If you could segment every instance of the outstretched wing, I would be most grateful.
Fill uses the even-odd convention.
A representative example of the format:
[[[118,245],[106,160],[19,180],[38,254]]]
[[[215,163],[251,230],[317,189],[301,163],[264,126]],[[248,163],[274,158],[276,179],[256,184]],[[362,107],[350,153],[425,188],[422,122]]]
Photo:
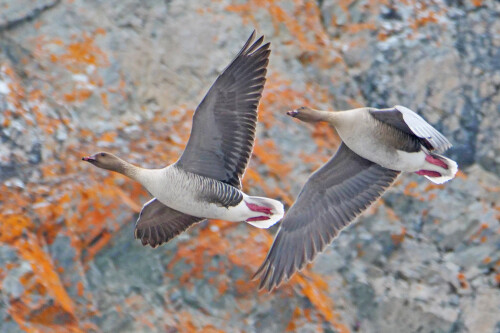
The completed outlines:
[[[254,31],[238,55],[216,80],[196,110],[193,119],[193,124],[189,140],[184,152],[178,161],[177,166],[187,171],[218,180],[236,187],[241,188],[241,178],[247,166],[253,148],[257,118],[257,109],[266,78],[270,43],[261,46],[264,37],[259,38],[255,43],[251,44],[255,35]]]
[[[410,135],[418,137],[423,145],[430,150],[434,150],[439,153],[448,149],[453,145],[438,131],[417,114],[406,107],[398,105],[392,108],[378,110],[373,108],[369,111],[372,116],[378,120],[394,127]]]
[[[135,238],[141,240],[143,246],[149,245],[153,248],[167,242],[179,234],[183,232],[195,223],[201,222],[204,218],[195,217],[180,212],[170,208],[159,201],[155,198],[144,204],[136,223],[135,234]]]
[[[295,272],[302,269],[307,262],[311,262],[338,234],[385,191],[397,177],[400,172],[384,168],[359,156],[342,143],[337,152],[327,163],[311,175],[301,191],[297,199],[284,218],[267,257],[253,277],[261,277],[260,288],[265,288],[270,291],[292,277]]]

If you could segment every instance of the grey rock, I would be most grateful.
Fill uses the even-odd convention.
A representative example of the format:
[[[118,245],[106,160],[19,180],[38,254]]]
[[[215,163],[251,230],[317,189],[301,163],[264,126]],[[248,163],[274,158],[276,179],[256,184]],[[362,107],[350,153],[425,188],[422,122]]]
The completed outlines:
[[[462,302],[461,307],[464,314],[464,326],[471,332],[496,332],[498,328],[498,309],[500,306],[500,295],[498,289],[491,289],[482,287],[478,291],[473,297],[465,298]]]
[[[50,9],[59,3],[61,0],[55,0],[19,1],[12,1],[2,0],[0,3],[0,8],[2,8],[0,16],[0,31],[13,28],[23,23],[34,19],[44,11]]]
[[[437,188],[418,175],[402,175],[397,184],[341,234],[307,269],[323,277],[328,287],[322,291],[332,299],[340,321],[353,331],[372,332],[478,332],[499,331],[495,309],[500,307],[495,263],[499,260],[498,211],[500,180],[499,99],[500,79],[498,2],[486,1],[477,8],[470,2],[413,2],[405,4],[378,5],[371,1],[352,1],[344,9],[335,1],[319,1],[322,47],[315,51],[301,49],[285,23],[274,24],[266,8],[251,8],[255,26],[273,43],[267,89],[290,89],[303,93],[295,100],[271,106],[277,125],[257,127],[258,140],[271,139],[287,164],[294,165],[287,180],[267,176],[273,171],[262,165],[255,167],[270,186],[285,188],[295,197],[316,165],[301,162],[302,155],[319,152],[310,128],[285,117],[284,112],[299,103],[321,108],[352,108],[354,102],[379,108],[403,103],[419,113],[451,139],[455,146],[448,155],[456,159],[468,178],[458,178]],[[17,84],[27,91],[41,90],[45,97],[35,102],[19,97],[27,117],[7,117],[5,112],[0,113],[0,182],[12,191],[39,185],[42,192],[51,191],[40,170],[49,161],[62,162],[69,157],[59,155],[72,146],[111,149],[126,155],[132,162],[153,168],[166,164],[164,156],[146,162],[133,144],[145,149],[170,142],[176,143],[167,156],[173,161],[181,150],[183,130],[175,117],[159,121],[154,118],[165,111],[194,109],[213,81],[253,29],[239,14],[227,10],[230,0],[198,3],[177,0],[140,2],[131,0],[58,2],[60,1],[1,1],[0,28],[0,110],[14,112],[16,108],[8,97]],[[314,311],[314,304],[296,287],[283,287],[271,295],[237,289],[237,281],[249,281],[250,271],[233,263],[223,254],[203,260],[203,276],[188,276],[188,286],[179,283],[194,267],[186,260],[173,261],[180,248],[198,237],[200,225],[158,249],[143,248],[132,238],[135,219],[130,210],[122,210],[115,215],[126,227],[114,232],[112,240],[84,268],[66,235],[60,233],[44,248],[54,262],[64,268],[59,277],[77,306],[95,311],[94,315],[78,314],[105,332],[176,331],[180,316],[189,317],[198,329],[210,326],[228,331],[273,332],[285,331],[296,309]],[[25,292],[18,279],[32,268],[10,245],[0,245],[0,266],[14,263],[14,268],[1,272],[0,332],[22,331],[8,313],[9,300]],[[64,66],[55,66],[49,55],[64,56],[66,46],[83,40],[90,35],[100,64],[80,64],[70,71]],[[297,332],[311,332],[320,327],[331,333],[336,329],[317,313],[308,322],[303,315],[297,324]],[[47,132],[36,122],[35,107],[52,119],[68,119]],[[294,3],[282,1],[280,7],[302,27],[308,27]],[[92,93],[87,99],[66,104],[65,95],[84,88]],[[163,140],[136,143],[144,136],[141,128],[145,124]],[[230,239],[245,236],[248,230],[242,224],[224,235]],[[104,133],[116,133],[115,143],[100,139]],[[227,288],[222,294],[212,281],[226,282]],[[249,194],[263,195],[261,187],[246,188]],[[334,153],[334,144],[322,150],[326,158]],[[75,282],[82,282],[86,294],[81,298]],[[326,98],[316,99],[318,86],[325,90]],[[35,301],[52,300],[50,295],[37,295]],[[351,25],[367,23],[367,29],[354,30]],[[93,134],[88,138],[79,133],[84,129]],[[100,95],[106,92],[107,104]],[[2,208],[1,214],[13,213]]]

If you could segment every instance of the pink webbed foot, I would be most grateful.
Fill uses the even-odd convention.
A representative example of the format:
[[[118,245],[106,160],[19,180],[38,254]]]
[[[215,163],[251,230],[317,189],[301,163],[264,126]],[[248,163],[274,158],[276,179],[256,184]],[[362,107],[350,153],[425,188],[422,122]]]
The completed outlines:
[[[245,200],[245,203],[247,206],[251,211],[259,212],[263,213],[267,215],[272,215],[272,211],[271,208],[263,206],[255,205],[257,204],[247,203]]]
[[[439,172],[427,170],[420,170],[414,173],[425,176],[434,177],[441,177],[441,174]]]
[[[448,169],[448,165],[439,159],[435,158],[434,157],[430,155],[426,155],[425,160],[430,163],[436,165],[445,169]]]
[[[257,217],[253,217],[246,220],[247,222],[258,221],[269,220],[270,218],[271,217],[263,216],[259,216]]]

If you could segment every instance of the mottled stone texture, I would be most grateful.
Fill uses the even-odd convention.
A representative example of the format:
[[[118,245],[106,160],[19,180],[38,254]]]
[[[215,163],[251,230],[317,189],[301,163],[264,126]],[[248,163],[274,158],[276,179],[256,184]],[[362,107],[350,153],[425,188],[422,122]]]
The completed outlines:
[[[0,190],[4,192],[0,199],[0,332],[67,330],[93,332],[182,332],[187,331],[304,332],[499,332],[500,299],[500,1],[436,1],[302,0],[294,1],[72,0],[0,1]],[[290,204],[311,172],[332,154],[339,141],[329,128],[306,126],[286,117],[283,111],[303,104],[319,108],[388,107],[399,103],[415,110],[446,135],[455,146],[446,154],[457,160],[462,171],[454,181],[438,187],[415,175],[402,175],[395,186],[349,228],[295,280],[271,294],[258,293],[250,277],[269,246],[268,232],[245,226],[206,222],[158,249],[143,248],[133,237],[134,212],[148,195],[127,181],[79,163],[80,156],[106,148],[146,167],[160,167],[177,159],[189,132],[191,114],[218,74],[224,69],[254,28],[273,44],[269,72],[259,119],[257,146],[244,187],[250,194],[273,196]],[[94,191],[104,198],[102,204],[81,205]]]

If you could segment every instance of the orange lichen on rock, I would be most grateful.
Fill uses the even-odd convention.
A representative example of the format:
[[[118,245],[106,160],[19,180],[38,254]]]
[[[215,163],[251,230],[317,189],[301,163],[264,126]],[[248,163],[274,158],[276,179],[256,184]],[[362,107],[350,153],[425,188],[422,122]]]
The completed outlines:
[[[259,140],[257,144],[255,145],[253,153],[256,158],[264,165],[268,166],[270,175],[271,175],[279,179],[283,179],[290,173],[292,166],[288,163],[284,163],[281,156],[277,151],[274,141],[268,139],[266,140]]]
[[[40,246],[35,236],[28,233],[27,239],[21,239],[14,244],[22,257],[29,262],[30,262],[38,283],[44,286],[47,291],[65,311],[74,316],[75,306],[72,299],[68,295],[60,280],[58,275],[50,258],[44,250]]]
[[[2,227],[0,231],[0,242],[6,243],[10,243],[19,238],[26,232],[33,231],[35,226],[29,218],[24,215],[12,214],[0,214],[0,219],[2,222]]]
[[[407,231],[406,233],[406,228],[402,227],[401,230],[401,232],[397,234],[391,234],[391,238],[394,244],[394,245],[398,246],[404,241]]]
[[[291,332],[295,332],[297,328],[297,324],[296,323],[297,319],[301,317],[302,312],[300,308],[296,306],[293,312],[292,317],[288,324],[286,328],[286,331]]]
[[[301,293],[305,295],[323,317],[327,321],[340,333],[349,333],[350,331],[347,326],[339,321],[339,315],[334,310],[335,307],[332,299],[327,294],[328,287],[326,283],[319,275],[308,272],[307,277],[303,277],[297,273],[295,280],[296,280],[301,289]]]
[[[12,300],[11,299],[9,313],[21,328],[27,332],[61,332],[82,333],[87,331],[84,327],[88,329],[96,329],[95,325],[88,323],[80,326],[72,314],[68,313],[58,304],[43,304],[34,309],[30,308],[19,299]]]
[[[27,182],[22,189],[0,185],[0,198],[2,227],[0,231],[0,242],[16,250],[20,259],[30,263],[32,272],[21,276],[20,281],[24,287],[24,292],[18,300],[9,302],[8,312],[19,325],[27,331],[62,331],[80,332],[92,326],[86,321],[94,310],[79,302],[75,302],[68,294],[68,288],[75,288],[79,297],[85,297],[84,284],[79,280],[68,283],[67,274],[74,274],[55,264],[48,248],[59,236],[69,236],[75,253],[75,267],[82,267],[100,251],[112,239],[112,232],[118,230],[124,222],[116,224],[113,217],[118,209],[132,207],[137,211],[137,204],[133,205],[132,200],[124,200],[123,190],[117,189],[115,177],[105,177],[94,169],[86,173],[81,173],[79,161],[81,155],[80,151],[88,151],[88,147],[82,145],[56,145],[46,147],[48,154],[37,166],[40,179],[36,182]],[[19,116],[25,118],[28,125],[33,125],[28,120],[33,119],[36,125],[46,133],[49,140],[58,127],[63,126],[69,131],[75,130],[89,138],[94,136],[92,132],[81,129],[67,115],[41,111],[47,99],[43,90],[35,89],[26,91],[15,84],[11,86],[11,106]],[[18,79],[15,73],[7,67],[2,67],[2,73],[15,83]],[[144,195],[144,191],[131,187],[131,196]],[[78,98],[69,98],[63,102],[69,105],[78,102]],[[57,149],[56,158],[50,157],[52,152]]]
[[[238,13],[246,20],[254,21],[253,13],[258,10],[267,11],[273,25],[276,34],[279,34],[282,25],[290,32],[293,37],[293,41],[297,43],[302,50],[315,52],[319,50],[321,45],[327,42],[328,39],[320,21],[319,9],[317,3],[313,1],[309,1],[295,0],[292,12],[288,11],[277,1],[251,0],[244,4],[233,4],[226,6],[226,10]]]
[[[438,21],[438,19],[435,13],[433,12],[428,12],[428,15],[426,16],[421,17],[417,18],[412,22],[410,26],[415,30],[417,30],[423,26],[424,26],[430,23],[437,23]]]
[[[410,181],[406,186],[403,191],[404,195],[413,197],[417,198],[421,198],[421,196],[419,192],[417,191],[413,191],[418,187],[418,183],[415,181]]]
[[[468,288],[468,283],[467,281],[464,273],[458,273],[457,277],[460,284],[461,288],[465,288],[464,289]]]
[[[99,47],[95,45],[94,40],[95,36],[90,36],[84,33],[79,41],[76,41],[66,46],[66,52],[56,57],[56,61],[61,61],[68,64],[67,65],[69,69],[74,69],[76,64],[81,64],[99,66],[105,66],[109,63],[106,55]]]
[[[315,126],[312,135],[316,144],[320,150],[331,149],[339,146],[341,141],[333,128],[329,124],[325,123],[317,123],[313,125]],[[321,159],[325,162],[330,157],[325,155],[325,157]]]
[[[75,90],[69,93],[64,94],[64,97],[63,95],[65,101],[71,103],[78,102],[82,102],[89,98],[92,94],[92,91],[87,89],[82,89],[84,90]]]

